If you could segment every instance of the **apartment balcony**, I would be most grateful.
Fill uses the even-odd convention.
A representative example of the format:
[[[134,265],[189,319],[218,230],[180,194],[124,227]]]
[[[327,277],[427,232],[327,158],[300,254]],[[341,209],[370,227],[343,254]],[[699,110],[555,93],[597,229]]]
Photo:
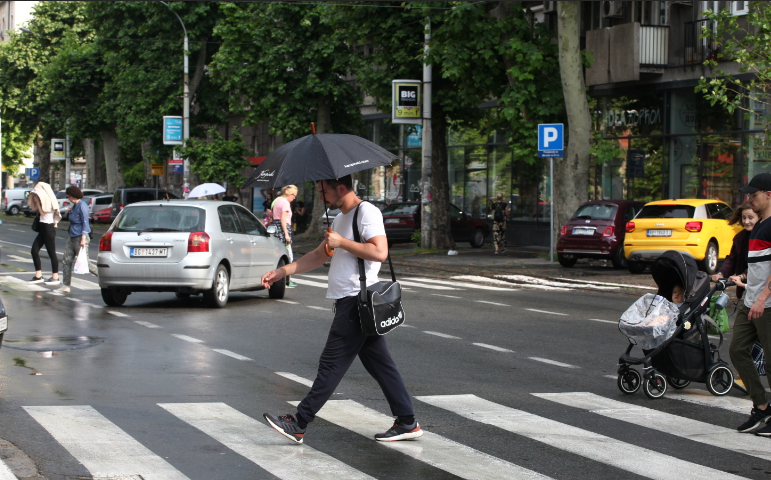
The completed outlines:
[[[715,28],[715,24],[713,20],[704,19],[702,20],[685,22],[684,27],[684,40],[683,44],[684,48],[684,64],[687,66],[703,65],[706,60],[716,60],[719,49],[712,35],[702,38],[705,28],[710,32],[714,32]]]
[[[644,25],[634,22],[586,32],[586,50],[592,53],[594,61],[593,66],[586,71],[587,86],[640,80],[641,75],[661,75],[669,64],[669,26],[653,25]]]

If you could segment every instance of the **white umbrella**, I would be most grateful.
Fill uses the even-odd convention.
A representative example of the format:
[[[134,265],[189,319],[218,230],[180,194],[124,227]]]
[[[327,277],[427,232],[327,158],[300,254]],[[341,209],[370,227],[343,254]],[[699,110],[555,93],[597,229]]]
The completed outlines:
[[[220,193],[226,192],[226,189],[218,184],[212,183],[205,183],[197,186],[189,193],[188,198],[196,198],[205,196],[214,195]]]

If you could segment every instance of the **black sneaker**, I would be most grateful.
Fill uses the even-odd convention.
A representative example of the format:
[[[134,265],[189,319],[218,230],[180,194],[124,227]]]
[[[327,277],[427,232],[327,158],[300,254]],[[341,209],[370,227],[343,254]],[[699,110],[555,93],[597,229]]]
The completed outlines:
[[[30,281],[29,279],[29,283],[42,283],[44,282],[44,278],[42,276],[40,277],[34,276]]]
[[[59,279],[55,279],[52,277],[48,278],[50,279],[45,280],[45,284],[48,285],[58,285],[60,284],[60,280]]]
[[[423,433],[416,419],[411,425],[403,424],[397,419],[392,427],[384,433],[375,434],[375,439],[379,441],[395,441],[413,439],[417,438],[423,435]]]
[[[264,413],[263,416],[270,425],[272,427],[280,433],[298,444],[303,443],[304,434],[306,429],[300,428],[295,416],[290,414],[279,416]]]
[[[750,418],[744,423],[737,428],[738,432],[743,433],[749,433],[754,431],[761,427],[766,425],[766,423],[771,417],[771,408],[766,408],[765,410],[761,410],[754,406],[751,410]]]
[[[761,428],[753,432],[756,435],[767,437],[771,437],[771,425],[767,424]]]

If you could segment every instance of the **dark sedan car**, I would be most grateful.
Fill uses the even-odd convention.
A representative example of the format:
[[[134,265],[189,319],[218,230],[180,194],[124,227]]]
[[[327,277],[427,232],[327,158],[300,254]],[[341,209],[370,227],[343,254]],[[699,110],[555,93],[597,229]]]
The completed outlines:
[[[382,210],[384,220],[384,224],[389,245],[397,243],[411,243],[413,234],[421,229],[421,217],[420,204],[416,202],[393,203]],[[481,247],[490,231],[490,227],[486,222],[472,218],[457,207],[451,204],[450,209],[452,234],[455,242],[470,242],[472,247],[477,248]]]
[[[562,227],[557,244],[558,259],[561,266],[572,267],[579,258],[599,258],[610,259],[615,268],[626,268],[626,261],[623,247],[626,223],[634,218],[638,212],[643,208],[644,202],[620,200],[601,200],[588,202],[581,205],[567,224]]]

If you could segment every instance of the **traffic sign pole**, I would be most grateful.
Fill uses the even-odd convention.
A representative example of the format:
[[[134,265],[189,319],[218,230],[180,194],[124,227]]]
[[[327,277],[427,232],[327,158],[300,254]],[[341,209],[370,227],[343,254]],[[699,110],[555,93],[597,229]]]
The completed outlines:
[[[538,157],[548,157],[550,160],[550,199],[549,203],[550,207],[550,262],[554,263],[554,213],[555,209],[554,194],[554,157],[564,157],[564,124],[539,124],[537,132],[538,134]]]

